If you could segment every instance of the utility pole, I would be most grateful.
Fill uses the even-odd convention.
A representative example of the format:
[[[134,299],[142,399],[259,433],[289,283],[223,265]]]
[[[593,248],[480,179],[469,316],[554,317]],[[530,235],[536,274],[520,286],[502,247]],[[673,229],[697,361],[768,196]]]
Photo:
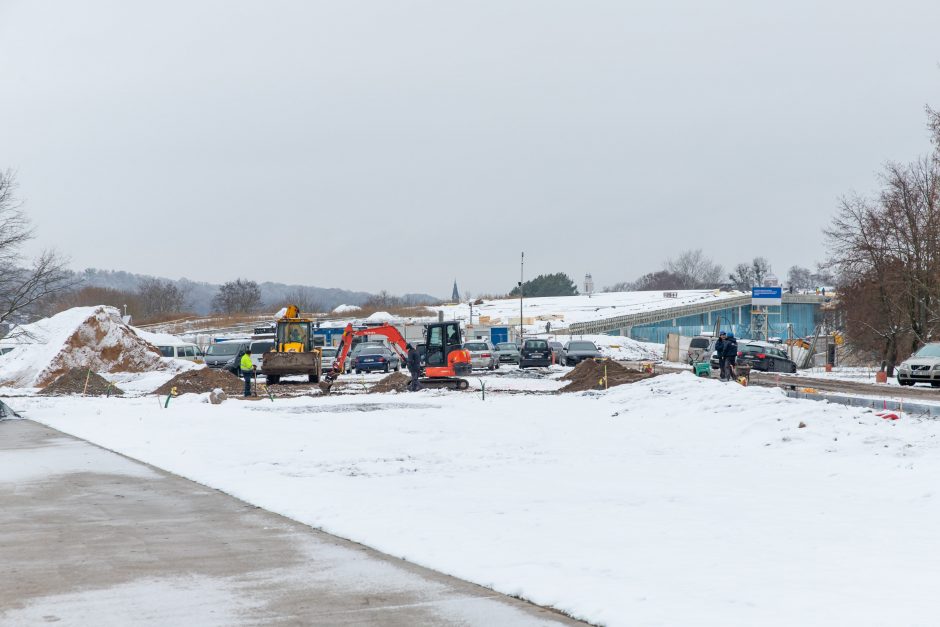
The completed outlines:
[[[519,289],[520,293],[520,319],[519,323],[520,327],[520,347],[524,337],[523,316],[523,295],[524,273],[524,250],[521,254],[520,275]]]

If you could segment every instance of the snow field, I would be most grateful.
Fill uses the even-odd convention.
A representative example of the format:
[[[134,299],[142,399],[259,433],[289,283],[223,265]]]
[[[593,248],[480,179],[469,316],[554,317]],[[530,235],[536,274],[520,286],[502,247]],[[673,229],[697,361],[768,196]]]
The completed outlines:
[[[165,411],[152,399],[22,398],[28,417],[234,495],[256,505],[418,563],[605,625],[899,625],[926,624],[940,609],[940,599],[932,592],[940,574],[935,552],[939,423],[907,419],[891,422],[851,407],[788,399],[778,390],[723,384],[682,373],[593,393],[537,396],[434,392],[244,402],[231,400],[214,407],[193,394],[174,399]]]

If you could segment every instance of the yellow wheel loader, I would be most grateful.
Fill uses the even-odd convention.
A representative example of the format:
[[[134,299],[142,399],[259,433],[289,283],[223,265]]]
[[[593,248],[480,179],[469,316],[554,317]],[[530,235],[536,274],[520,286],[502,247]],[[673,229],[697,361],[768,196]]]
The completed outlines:
[[[312,335],[312,320],[300,317],[300,313],[296,305],[288,305],[285,315],[277,320],[276,337],[272,350],[263,355],[261,373],[265,375],[268,384],[277,384],[283,376],[298,375],[307,375],[310,382],[314,383],[319,382],[321,374],[321,349],[314,346]]]

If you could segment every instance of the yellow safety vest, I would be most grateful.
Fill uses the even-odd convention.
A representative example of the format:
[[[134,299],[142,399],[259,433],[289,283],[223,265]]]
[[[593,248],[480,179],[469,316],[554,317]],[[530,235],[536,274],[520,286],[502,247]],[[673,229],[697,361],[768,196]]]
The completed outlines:
[[[246,371],[252,370],[253,366],[249,353],[246,352],[242,357],[240,363],[241,370]]]

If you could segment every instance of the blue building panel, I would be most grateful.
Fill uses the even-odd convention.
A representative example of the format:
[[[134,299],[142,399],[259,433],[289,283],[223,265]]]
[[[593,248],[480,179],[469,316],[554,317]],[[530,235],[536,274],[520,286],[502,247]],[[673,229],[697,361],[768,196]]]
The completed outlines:
[[[742,306],[652,323],[633,327],[630,331],[630,337],[640,341],[656,343],[664,343],[669,333],[677,333],[684,336],[694,336],[706,332],[713,332],[717,322],[721,322],[718,329],[733,333],[737,338],[748,338],[750,334],[751,308],[747,306]],[[806,337],[812,335],[817,323],[819,304],[785,304],[777,308],[771,308],[768,325],[770,337],[788,338],[788,325],[792,325],[793,337]]]

